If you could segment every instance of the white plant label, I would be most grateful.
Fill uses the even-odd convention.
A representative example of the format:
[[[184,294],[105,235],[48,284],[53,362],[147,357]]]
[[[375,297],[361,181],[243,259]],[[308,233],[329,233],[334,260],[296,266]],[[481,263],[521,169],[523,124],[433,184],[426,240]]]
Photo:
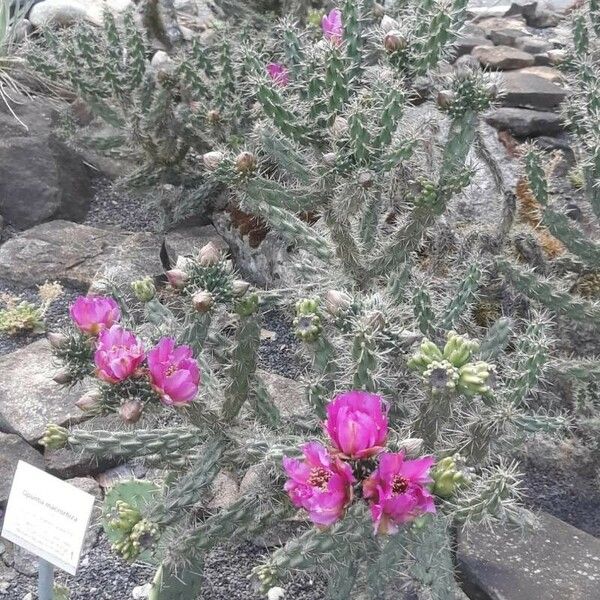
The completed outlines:
[[[95,500],[93,496],[23,461],[19,461],[12,484],[1,536],[72,575],[76,573],[82,547]]]

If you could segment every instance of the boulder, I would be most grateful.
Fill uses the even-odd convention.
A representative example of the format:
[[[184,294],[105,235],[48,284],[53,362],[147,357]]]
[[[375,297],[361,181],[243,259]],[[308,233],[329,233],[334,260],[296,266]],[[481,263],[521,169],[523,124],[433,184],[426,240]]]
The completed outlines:
[[[546,53],[553,48],[546,40],[531,36],[520,36],[515,39],[513,45],[518,49],[534,55]]]
[[[516,107],[531,108],[539,110],[553,110],[559,107],[566,96],[566,91],[559,86],[538,75],[518,71],[505,73],[503,76],[503,88],[505,93],[501,100],[505,106]]]
[[[489,18],[485,18],[477,21],[477,25],[484,33],[489,38],[493,31],[505,31],[512,30],[516,32],[520,32],[520,35],[528,35],[529,33],[526,28],[524,19],[522,17],[508,18],[502,18],[493,17]]]
[[[494,46],[493,42],[482,36],[462,35],[457,38],[457,39],[452,46],[456,57],[460,57],[465,55],[469,55],[476,46]]]
[[[561,20],[560,15],[553,11],[546,8],[542,8],[538,7],[534,13],[534,14],[526,18],[528,26],[535,28],[549,28],[558,26]]]
[[[39,28],[51,26],[56,27],[67,27],[82,21],[88,21],[97,25],[102,24],[102,16],[105,8],[116,14],[124,12],[133,6],[132,0],[97,0],[93,2],[86,0],[45,0],[32,7],[29,13],[29,19],[34,26]]]
[[[76,221],[82,220],[87,213],[93,193],[90,175],[80,156],[53,133],[54,111],[43,98],[29,99],[22,97],[11,105],[19,120],[10,113],[4,103],[0,102],[0,213],[8,223],[19,229],[25,229],[54,218],[64,218]]]
[[[497,600],[531,600],[535,599],[554,600],[590,600],[598,597],[598,583],[600,579],[600,540],[542,511],[537,529],[525,532],[496,527],[492,530],[485,526],[477,526],[468,537],[460,540],[458,559],[463,582],[463,589],[470,598]]]
[[[285,417],[304,413],[307,406],[305,395],[303,386],[297,381],[272,373],[265,371],[259,369],[257,372],[264,382],[272,400],[277,406],[282,416]]]
[[[42,469],[44,468],[42,455],[17,435],[0,433],[0,507],[5,508],[6,504],[12,484],[13,477],[19,460],[22,460],[32,465]]]
[[[545,111],[541,111],[519,108],[502,107],[494,110],[485,115],[485,121],[497,129],[509,131],[513,135],[517,137],[525,137],[556,134],[562,131],[562,122],[560,117],[557,113]]]
[[[82,420],[82,413],[74,404],[83,391],[80,385],[69,388],[59,386],[51,379],[56,372],[56,366],[47,341],[44,338],[14,352],[0,357],[0,371],[3,375],[3,382],[0,388],[0,432],[16,433],[30,443],[36,443],[42,436],[48,423],[55,423],[61,425]]]
[[[503,28],[501,29],[496,29],[490,30],[488,37],[495,45],[516,46],[516,40],[525,37],[529,35],[520,28]]]
[[[538,76],[543,78],[551,82],[556,83],[560,83],[564,81],[564,76],[558,69],[548,66],[541,66],[537,65],[539,66],[534,66],[525,68],[520,71],[523,73],[530,74]]]
[[[472,55],[479,60],[482,65],[497,70],[514,70],[534,65],[535,60],[533,56],[518,49],[507,46],[497,46],[493,47],[479,46],[472,50]]]
[[[63,280],[82,286],[90,284],[97,276],[108,273],[122,281],[133,281],[145,276],[158,276],[164,272],[160,259],[161,237],[155,234],[143,232],[129,233],[118,230],[101,229],[60,220],[39,225],[8,241],[0,248],[0,277],[27,285],[34,285],[49,280]]]

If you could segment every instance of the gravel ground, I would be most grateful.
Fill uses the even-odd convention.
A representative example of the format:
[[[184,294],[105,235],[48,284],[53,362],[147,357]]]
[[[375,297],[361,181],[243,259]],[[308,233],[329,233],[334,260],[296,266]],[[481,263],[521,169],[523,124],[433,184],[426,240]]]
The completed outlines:
[[[278,309],[271,309],[264,312],[263,317],[263,330],[274,333],[274,337],[262,339],[259,351],[259,365],[264,369],[289,378],[297,379],[305,369],[306,364],[299,354],[300,344],[293,332],[290,317]]]
[[[68,310],[74,299],[86,291],[70,286],[63,286],[65,292],[51,304],[45,316],[44,320],[48,331],[60,328],[68,322]],[[12,336],[4,333],[0,333],[0,355],[12,352],[40,338],[44,334],[34,334],[30,332]],[[4,280],[0,280],[0,294],[9,294],[18,296],[23,300],[27,300],[39,306],[39,300],[37,286],[31,287],[22,287]]]

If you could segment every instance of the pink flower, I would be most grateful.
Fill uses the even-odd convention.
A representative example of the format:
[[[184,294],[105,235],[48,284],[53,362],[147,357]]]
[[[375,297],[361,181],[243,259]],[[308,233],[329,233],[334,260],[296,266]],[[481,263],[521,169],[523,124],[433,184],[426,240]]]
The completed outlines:
[[[162,402],[167,405],[179,405],[191,402],[197,394],[200,380],[200,372],[197,361],[193,357],[192,349],[188,345],[175,346],[175,340],[171,338],[162,338],[155,347],[148,354],[148,365],[153,386],[156,391],[160,394]]]
[[[342,12],[338,9],[332,9],[328,15],[324,15],[321,23],[324,36],[335,44],[339,44],[342,40],[343,32]]]
[[[350,466],[330,454],[324,446],[317,442],[309,442],[302,447],[305,458],[303,461],[287,457],[283,458],[283,466],[289,478],[284,487],[296,507],[307,509],[310,520],[318,526],[329,526],[342,517],[345,510],[352,498],[352,485],[355,481]]]
[[[70,316],[79,329],[92,335],[96,335],[102,330],[110,328],[115,322],[119,321],[121,314],[117,303],[113,298],[101,296],[79,296],[70,308]]]
[[[266,68],[268,75],[273,82],[279,86],[284,87],[289,84],[289,74],[288,70],[285,66],[278,63],[269,63]]]
[[[327,418],[324,427],[334,445],[344,458],[362,459],[379,453],[383,449],[388,431],[387,412],[381,397],[372,393],[361,391],[349,391],[335,397],[327,406]]]
[[[111,383],[116,383],[124,380],[133,375],[145,357],[143,346],[140,340],[131,332],[117,325],[113,325],[110,329],[103,330],[98,337],[97,349],[94,356],[97,377]]]
[[[419,459],[404,461],[404,453],[385,453],[380,456],[378,468],[363,483],[363,491],[364,497],[370,500],[370,507],[376,533],[395,533],[398,529],[398,525],[411,521],[423,513],[434,513],[436,509],[433,497],[425,486],[433,481],[428,473],[434,462],[434,457],[423,457]]]

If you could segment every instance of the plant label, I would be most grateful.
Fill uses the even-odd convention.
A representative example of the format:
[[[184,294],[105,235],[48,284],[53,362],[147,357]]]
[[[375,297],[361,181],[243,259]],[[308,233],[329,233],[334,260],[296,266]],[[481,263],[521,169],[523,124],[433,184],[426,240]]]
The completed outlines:
[[[18,462],[9,497],[1,536],[72,575],[76,573],[82,546],[95,500],[93,496],[23,461]]]

